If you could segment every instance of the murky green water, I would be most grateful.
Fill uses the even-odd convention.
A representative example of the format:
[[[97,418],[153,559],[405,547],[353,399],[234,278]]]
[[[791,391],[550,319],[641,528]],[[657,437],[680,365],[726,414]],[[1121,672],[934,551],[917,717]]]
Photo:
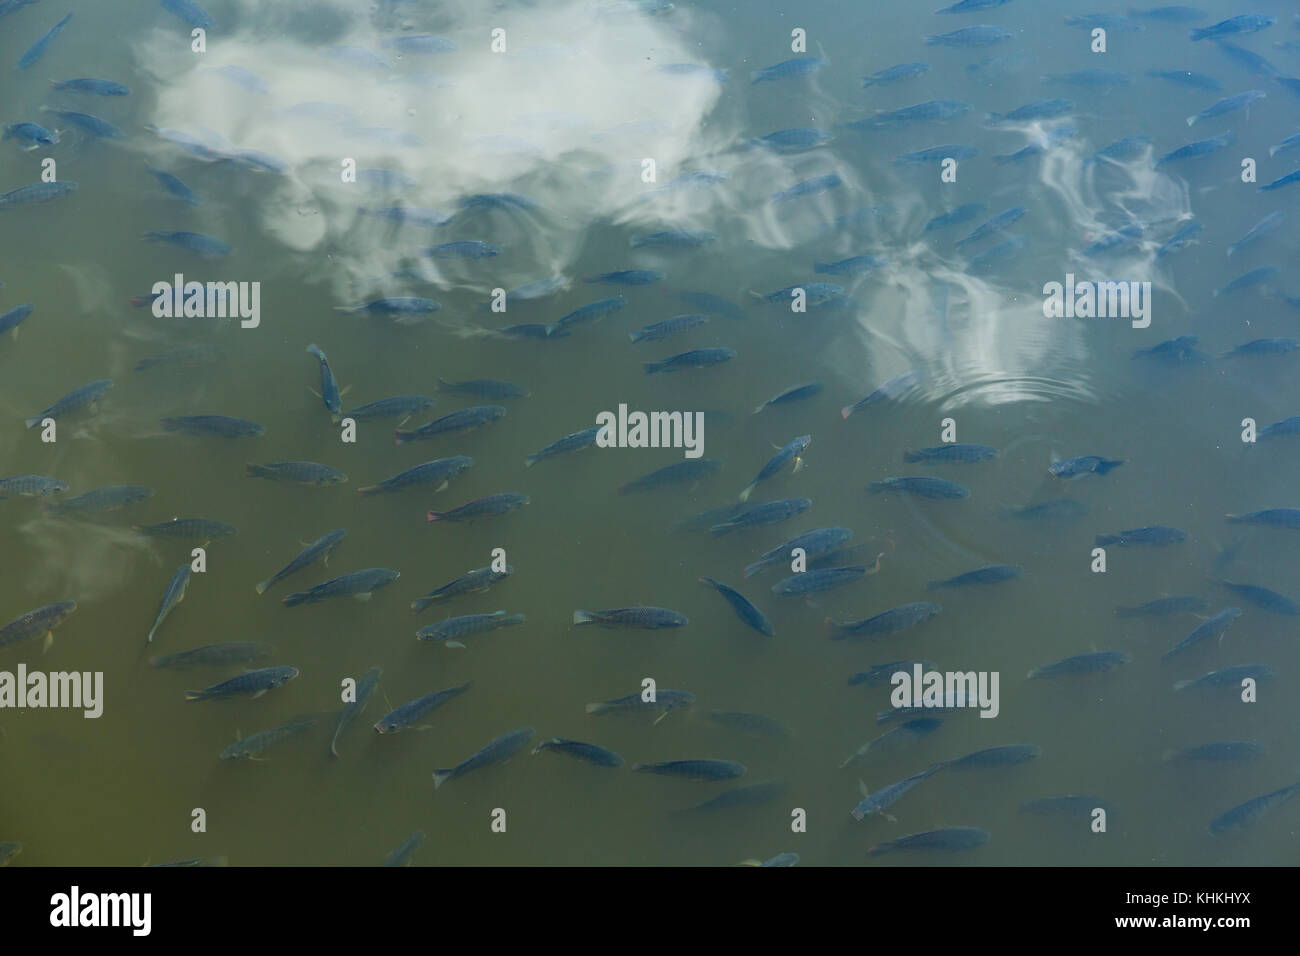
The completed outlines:
[[[868,845],[937,826],[981,826],[990,842],[965,854],[896,854],[881,862],[1013,864],[1279,864],[1292,862],[1296,804],[1271,811],[1249,830],[1211,837],[1206,824],[1229,807],[1297,781],[1296,619],[1240,603],[1214,576],[1299,596],[1296,532],[1225,524],[1224,514],[1297,505],[1295,438],[1243,445],[1242,418],[1266,425],[1298,412],[1294,356],[1235,357],[1169,367],[1130,359],[1133,350],[1192,334],[1211,357],[1254,338],[1294,335],[1298,312],[1285,298],[1255,289],[1212,296],[1236,275],[1274,265],[1267,290],[1296,295],[1295,189],[1256,190],[1294,168],[1296,152],[1268,152],[1300,128],[1295,92],[1166,21],[1108,30],[1108,53],[1092,53],[1076,4],[1022,2],[950,17],[916,4],[680,4],[658,15],[606,4],[210,3],[206,53],[191,52],[185,22],[156,5],[47,1],[0,18],[0,116],[62,129],[55,146],[0,145],[0,192],[39,180],[44,159],[78,191],[53,203],[0,210],[0,313],[29,301],[37,308],[0,351],[0,475],[52,475],[77,494],[113,483],[151,485],[153,498],[94,520],[52,519],[27,498],[0,501],[0,619],[64,599],[78,602],[47,654],[36,640],[0,649],[0,669],[104,672],[103,717],[53,709],[0,711],[0,839],[23,842],[17,864],[127,864],[222,856],[234,864],[376,864],[416,828],[428,834],[416,864],[727,864],[793,850],[804,864],[860,864]],[[852,672],[909,657],[1000,676],[999,716],[956,713],[914,746],[836,769],[878,726],[889,689],[848,685]],[[321,404],[311,342],[326,350],[348,407],[396,394],[435,394],[436,379],[506,379],[532,392],[482,431],[395,446],[391,420],[361,423],[349,444]],[[617,484],[683,459],[681,449],[591,449],[524,467],[523,457],[619,407],[708,411],[703,454],[725,462],[716,477],[643,495],[616,495]],[[799,532],[840,524],[884,554],[879,572],[808,602],[769,591],[789,570],[743,578],[745,564]],[[151,669],[148,657],[233,639],[269,642],[302,676],[256,700],[186,703],[183,693],[238,672]],[[670,529],[675,520],[730,502],[779,445],[811,433],[805,468],[764,483],[754,500],[809,497],[813,508],[788,523],[719,537]],[[159,318],[126,302],[174,277],[261,283],[261,321]],[[613,770],[528,751],[434,790],[430,774],[518,726],[609,746],[628,762]],[[1044,318],[1042,287],[1066,277],[1152,281],[1151,322]],[[789,793],[760,807],[673,814],[733,786],[632,773],[631,763],[698,757],[741,761],[747,782],[787,780]],[[889,809],[897,819],[850,820],[862,780],[874,790],[952,756],[1021,741],[1043,749],[1025,766],[935,775]],[[150,647],[144,642],[169,579],[193,544],[133,535],[131,525],[197,515],[232,523]],[[1169,594],[1196,594],[1246,611],[1221,639],[1161,662],[1198,619],[1117,620],[1112,609]],[[971,273],[970,256],[952,243],[989,216],[1020,204],[1025,249],[984,276]],[[831,642],[822,625],[929,598],[944,605],[936,620],[882,640]],[[284,608],[283,595],[367,566],[399,569],[401,579],[372,598]],[[696,694],[695,707],[653,719],[588,717],[585,704],[639,691],[643,679]],[[745,310],[659,343],[630,344],[629,331],[696,308],[675,297],[686,290],[718,294]],[[526,625],[472,637],[461,650],[416,641],[414,631],[445,616],[501,609],[527,614]],[[499,547],[516,573],[490,591],[412,616],[411,600],[490,559]],[[362,498],[354,490],[436,457],[475,458],[449,488]],[[642,604],[675,608],[690,625],[658,632],[573,627],[572,611]],[[394,223],[361,210],[401,204],[456,214],[461,196],[507,192],[529,197],[535,210],[467,210],[442,227]],[[1232,38],[1287,75],[1300,71],[1291,9],[1263,0],[1250,9],[1279,17],[1267,30]],[[628,306],[563,338],[506,340],[485,333],[517,323],[550,323],[579,306],[621,292]],[[101,377],[116,381],[95,414],[60,417],[53,443],[21,422],[72,389]],[[1023,800],[1064,793],[1099,795],[1112,809],[1105,829],[1018,813]],[[234,739],[310,712],[329,712],[318,727],[250,762],[217,759]],[[474,686],[411,732],[379,737],[369,727],[392,706],[470,680]],[[336,466],[350,483],[317,489],[245,478],[244,463],[302,459]],[[961,99],[974,109],[951,122],[859,131],[843,124],[931,99]],[[937,445],[949,417],[959,440],[996,446],[999,458],[974,465],[903,465],[903,449]],[[1173,682],[1244,662],[1278,669],[1250,704],[1234,688],[1174,693]],[[1189,533],[1177,546],[1110,548],[1106,573],[1090,571],[1095,534],[1162,523]],[[165,433],[162,416],[236,415],[265,425],[261,438],[228,440]],[[328,756],[342,680],[381,665],[380,692]],[[507,490],[532,496],[522,511],[469,524],[426,523],[425,513]],[[922,473],[960,481],[970,497],[941,502],[866,493],[869,481]],[[843,284],[848,305],[799,314],[749,295],[817,280]],[[331,559],[258,596],[253,586],[330,528],[349,532]],[[1250,762],[1172,766],[1164,751],[1218,740],[1256,740],[1268,751]],[[1027,682],[1032,667],[1108,648],[1133,656],[1113,673]],[[337,310],[383,296],[432,296],[442,308],[409,324]],[[1053,527],[1006,519],[1004,511],[1064,494],[1090,506],[1082,521]],[[827,66],[809,77],[750,84],[748,73],[789,59],[794,28]],[[567,277],[562,294],[495,313],[477,308],[492,292],[553,275]],[[926,582],[997,562],[1024,566],[1023,578],[990,587],[926,592]],[[832,131],[825,146],[785,155],[743,147],[751,138],[793,126]],[[939,143],[978,147],[947,183],[936,166],[894,167],[895,156]],[[772,640],[746,629],[700,574],[737,586],[771,618]],[[922,37],[978,24],[1000,25],[1015,35],[987,50],[925,46]],[[212,234],[234,247],[213,261],[138,237],[159,228]],[[646,376],[641,363],[712,346],[738,353],[716,368]],[[219,346],[225,358],[198,368],[133,369],[138,360],[192,343]],[[984,116],[1059,95],[1075,108],[1045,123],[991,127]],[[788,740],[748,735],[708,721],[713,709],[764,714],[790,727]],[[669,229],[709,229],[718,238],[698,250],[630,249],[630,238]],[[1062,487],[1046,475],[1053,459],[1097,454],[1127,463]],[[901,398],[842,418],[838,411],[909,368],[926,376]],[[39,111],[43,105],[92,113],[122,128],[122,140],[102,140]],[[1153,157],[1232,129],[1230,149],[1154,171]],[[1113,90],[1052,85],[1043,73],[1121,70],[1129,85]],[[1130,134],[1150,137],[1152,149],[1123,165],[1087,162],[1096,149]],[[109,77],[132,88],[125,98],[52,91],[50,79]],[[413,185],[387,190],[341,180],[345,163],[404,172]],[[472,238],[501,248],[492,259],[431,260],[420,249]],[[1183,117],[1249,88],[1267,99],[1188,129]],[[870,253],[889,262],[865,277],[814,275],[812,265]],[[629,268],[662,270],[663,282],[629,288],[584,283],[583,277]],[[1062,124],[1079,128],[1041,158],[992,162]],[[449,37],[454,53],[404,53],[383,43],[401,32]],[[928,61],[925,75],[863,90],[860,77],[905,61]],[[1150,69],[1190,69],[1221,80],[1217,93],[1145,77]],[[25,49],[70,9],[75,16],[33,67],[13,69]],[[1091,242],[1136,220],[1141,237],[1112,254],[1079,257]],[[176,174],[203,198],[194,208],[167,197],[145,163]],[[969,201],[988,205],[971,223],[923,234],[930,218]],[[833,171],[842,186],[776,204],[771,194]],[[1206,225],[1196,244],[1157,259],[1164,241],[1190,218]],[[784,387],[817,380],[817,397],[751,414]],[[1225,248],[1278,208],[1290,218],[1229,258]],[[651,193],[684,172],[725,172],[713,187]],[[479,400],[444,393],[411,427]],[[281,173],[229,160],[239,147],[272,155]],[[684,61],[727,71],[727,81],[657,69]],[[388,62],[361,66],[326,49],[361,46]],[[257,93],[215,71],[242,66],[266,82]],[[1216,0],[1194,28],[1243,12]],[[146,127],[182,132],[204,145],[188,151]],[[1004,72],[967,66],[1023,51]],[[1242,158],[1258,161],[1258,183],[1241,182]]]

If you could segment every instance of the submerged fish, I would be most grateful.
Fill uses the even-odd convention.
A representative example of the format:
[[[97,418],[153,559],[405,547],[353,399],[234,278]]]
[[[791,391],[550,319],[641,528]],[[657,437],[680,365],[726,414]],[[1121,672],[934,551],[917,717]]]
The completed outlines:
[[[186,562],[179,567],[170,580],[155,620],[147,636],[147,642],[152,643],[156,632],[166,618],[171,612],[184,598],[191,575],[192,569],[190,563]]]
[[[499,737],[454,767],[435,770],[433,776],[435,789],[449,781],[477,769],[502,763],[527,746],[534,734],[533,728],[518,728]]]
[[[383,568],[370,568],[337,577],[312,587],[306,591],[293,593],[283,598],[282,603],[288,607],[320,602],[334,597],[353,596],[360,600],[368,600],[374,591],[387,586],[401,576],[399,571]]]
[[[301,673],[297,667],[283,665],[248,671],[201,690],[190,690],[185,692],[186,701],[225,699],[237,696],[259,697],[269,690],[282,685],[296,678]]]
[[[329,556],[348,533],[342,528],[329,531],[307,546],[286,565],[267,579],[256,585],[257,594],[262,594],[270,587],[287,577],[319,561],[327,564]]]

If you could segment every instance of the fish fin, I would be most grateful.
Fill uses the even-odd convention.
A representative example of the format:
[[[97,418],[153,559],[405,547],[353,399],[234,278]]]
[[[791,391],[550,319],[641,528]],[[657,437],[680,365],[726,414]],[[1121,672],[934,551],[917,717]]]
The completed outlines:
[[[453,641],[449,640],[444,642],[444,646],[451,648],[465,649],[466,645],[459,641]]]
[[[898,819],[892,815],[888,813],[882,813],[881,815],[892,824],[898,824]]]
[[[322,395],[313,388],[311,386],[307,386],[307,390],[315,397],[319,399],[323,399]]]
[[[250,696],[252,699],[256,699],[265,694],[267,689],[263,688],[258,690]]]
[[[53,630],[48,630],[43,634],[42,645],[42,654],[47,653],[53,645],[54,639]]]
[[[652,722],[652,726],[654,726],[661,722],[668,714],[671,711],[665,710]]]
[[[354,596],[356,600],[363,602],[369,601],[373,595],[373,592],[362,592],[355,595]]]
[[[858,788],[861,796],[865,797],[869,796],[870,792],[864,781],[860,778],[858,781]]]

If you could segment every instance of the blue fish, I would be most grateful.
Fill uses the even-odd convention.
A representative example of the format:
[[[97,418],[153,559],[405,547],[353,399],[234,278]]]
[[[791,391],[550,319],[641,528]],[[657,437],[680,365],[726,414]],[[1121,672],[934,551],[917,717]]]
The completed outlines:
[[[68,14],[27,49],[18,61],[18,69],[27,69],[41,59],[52,42],[60,33],[72,17],[72,12]]]

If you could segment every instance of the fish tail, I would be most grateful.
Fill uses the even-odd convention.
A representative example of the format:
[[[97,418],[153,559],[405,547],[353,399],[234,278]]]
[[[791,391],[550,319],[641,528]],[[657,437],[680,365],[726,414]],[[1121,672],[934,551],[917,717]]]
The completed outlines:
[[[540,455],[535,454],[526,455],[524,460],[526,467],[530,468],[534,466],[539,459],[540,461]]]
[[[413,613],[418,613],[424,610],[433,603],[432,599],[426,598],[419,598],[411,603],[411,608]]]
[[[911,463],[922,460],[924,456],[919,452],[912,450],[905,450],[903,456],[904,462]]]
[[[366,486],[355,489],[359,495],[366,496],[372,495],[378,492],[380,486]]]
[[[515,626],[520,625],[526,622],[526,614],[520,613],[506,616],[500,622],[501,626]]]
[[[267,469],[260,465],[252,463],[246,463],[246,476],[251,477],[262,477],[267,475]]]
[[[631,769],[634,772],[638,772],[645,771],[649,765],[643,763],[637,762],[639,763],[634,763]]]
[[[394,441],[395,445],[400,445],[409,441],[412,440],[414,434],[412,431],[401,429],[394,429]]]
[[[742,490],[738,497],[740,501],[745,502],[748,500],[756,486],[754,483],[752,483]]]
[[[602,713],[606,709],[606,705],[602,703],[589,703],[585,705],[585,713],[589,715],[594,715]]]
[[[664,363],[660,362],[651,362],[649,363],[644,363],[643,367],[646,374],[654,374],[660,372],[664,366]]]
[[[1102,534],[1095,537],[1095,546],[1103,547],[1120,542],[1120,537],[1115,534]]]
[[[1233,514],[1225,514],[1225,520],[1229,523],[1244,523],[1242,516]]]
[[[843,420],[846,420],[853,413],[854,407],[853,405],[846,405],[841,408],[840,412]]]
[[[185,699],[188,701],[193,701],[205,699],[207,695],[204,691],[198,690],[185,690]]]
[[[1181,691],[1195,682],[1191,680],[1178,680],[1173,686],[1174,691]],[[1164,659],[1169,655],[1162,656],[1162,660]]]
[[[1189,127],[1193,125],[1197,122],[1197,117],[1194,115],[1186,118],[1186,123]]]
[[[433,779],[435,790],[441,786],[445,782],[454,774],[454,769],[438,769],[433,772]]]
[[[1099,474],[1104,475],[1114,468],[1124,464],[1124,460],[1103,460],[1097,464],[1095,471]]]
[[[595,622],[596,618],[591,612],[579,609],[573,612],[573,625],[589,624]]]
[[[872,493],[878,493],[886,490],[889,486],[884,481],[873,481],[868,486],[868,491]]]
[[[1275,146],[1269,147],[1269,154],[1270,158],[1274,157],[1279,148],[1279,147]]]
[[[259,595],[264,593],[271,584],[271,579],[268,579],[259,583],[255,586],[255,590]]]
[[[305,602],[307,596],[305,592],[294,592],[282,598],[282,603],[287,607],[291,607],[296,606]]]
[[[431,510],[427,512],[427,522],[431,523],[437,521],[442,517],[442,513],[436,512]]]

